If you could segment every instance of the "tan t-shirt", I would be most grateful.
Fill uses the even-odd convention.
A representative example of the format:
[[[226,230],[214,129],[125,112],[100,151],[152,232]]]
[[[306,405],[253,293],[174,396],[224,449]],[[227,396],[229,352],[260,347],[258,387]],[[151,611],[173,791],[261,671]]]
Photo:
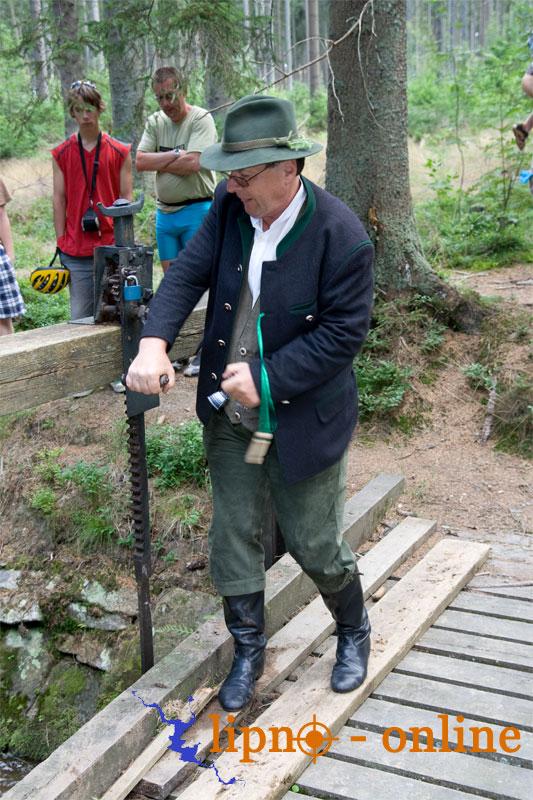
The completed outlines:
[[[155,112],[148,119],[138,149],[142,152],[163,152],[172,150],[178,147],[190,152],[200,152],[218,140],[213,117],[201,107],[191,106],[184,120],[177,125],[162,111]],[[202,168],[198,172],[183,176],[162,172],[156,172],[157,207],[162,211],[169,213],[177,210],[177,205],[166,205],[166,203],[178,204],[186,200],[212,196],[216,185],[215,172]]]
[[[5,205],[12,199],[4,183],[0,177],[0,207]]]

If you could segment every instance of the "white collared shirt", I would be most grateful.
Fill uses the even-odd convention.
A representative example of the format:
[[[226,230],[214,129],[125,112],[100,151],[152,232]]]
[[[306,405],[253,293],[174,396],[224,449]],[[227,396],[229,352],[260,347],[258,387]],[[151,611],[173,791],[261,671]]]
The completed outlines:
[[[306,194],[303,184],[300,179],[300,188],[289,205],[277,219],[273,221],[269,229],[264,232],[263,228],[262,219],[250,216],[251,223],[255,230],[254,241],[250,257],[248,272],[248,282],[252,296],[252,305],[255,305],[260,293],[262,266],[264,261],[271,261],[276,259],[277,246],[292,228],[306,199]]]

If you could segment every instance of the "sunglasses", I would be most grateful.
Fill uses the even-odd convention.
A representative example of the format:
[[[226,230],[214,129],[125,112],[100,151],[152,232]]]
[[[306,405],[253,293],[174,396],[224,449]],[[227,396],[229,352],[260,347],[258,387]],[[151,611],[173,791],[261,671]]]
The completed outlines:
[[[239,187],[244,188],[248,187],[252,180],[263,172],[279,163],[280,162],[273,162],[268,164],[260,170],[252,175],[247,177],[236,175],[231,173],[227,173],[227,179],[235,181]]]
[[[173,103],[179,95],[179,91],[177,90],[171,92],[167,92],[159,95],[155,95],[155,98],[160,105],[164,101],[168,102]]]
[[[87,80],[79,80],[72,82],[69,88],[73,90],[81,88],[81,86],[88,86],[89,88],[96,89],[96,85],[93,83]]]

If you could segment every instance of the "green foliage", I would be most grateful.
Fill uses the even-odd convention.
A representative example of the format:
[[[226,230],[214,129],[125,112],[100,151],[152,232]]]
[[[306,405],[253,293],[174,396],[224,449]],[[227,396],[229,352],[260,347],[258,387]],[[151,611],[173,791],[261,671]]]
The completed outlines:
[[[494,415],[494,431],[497,449],[507,452],[516,454],[529,459],[533,458],[533,383],[530,378],[524,374],[520,374],[513,379],[499,386]]]
[[[26,314],[15,323],[15,331],[29,330],[70,320],[70,311],[68,289],[56,294],[43,294],[34,290],[27,278],[17,278],[27,309]]]
[[[61,104],[58,100],[40,101],[32,97],[28,89],[24,92],[16,74],[7,83],[12,87],[10,92],[4,90],[0,94],[0,128],[2,135],[0,139],[0,158],[6,158],[28,156],[34,155],[37,149],[43,146],[52,146],[63,138],[63,114]],[[0,69],[0,75],[5,75],[4,69]]]
[[[359,410],[361,421],[372,415],[382,415],[400,406],[410,385],[408,379],[411,372],[409,368],[403,368],[390,361],[384,360],[375,360],[362,354],[355,362],[359,392]]]
[[[70,481],[81,490],[84,495],[92,500],[97,497],[101,499],[109,499],[112,491],[109,481],[109,471],[108,467],[98,465],[94,463],[89,463],[82,461],[78,461],[73,467],[65,468],[61,471],[61,481]]]
[[[530,194],[525,187],[516,186],[516,178],[520,165],[520,156],[502,144],[500,150],[502,161],[500,167],[487,173],[467,190],[454,187],[453,182],[457,176],[442,173],[442,164],[438,161],[430,159],[427,163],[431,179],[430,186],[434,192],[434,199],[418,204],[415,210],[419,231],[425,252],[429,259],[436,267],[484,269],[508,263],[510,259],[529,260],[533,257],[533,211]]]
[[[484,49],[475,52],[457,47],[452,51],[439,53],[434,42],[427,31],[410,31],[411,35],[424,39],[422,45],[426,50],[426,57],[423,65],[410,78],[408,84],[408,107],[409,133],[416,141],[425,136],[457,140],[460,129],[467,127],[476,128],[499,127],[506,116],[526,117],[530,104],[520,91],[519,80],[529,62],[524,33],[530,28],[531,10],[527,3],[514,2],[512,19],[508,18],[506,29],[498,31],[493,23],[489,31]]]
[[[30,507],[46,516],[51,516],[56,512],[57,504],[57,499],[55,491],[49,487],[43,487],[38,489],[37,489],[30,502]]]
[[[386,416],[397,428],[408,434],[423,421],[423,408],[411,408],[408,413],[400,412],[408,391],[415,371],[413,353],[418,352],[423,356],[433,356],[430,362],[423,360],[423,367],[418,367],[417,378],[424,383],[434,382],[437,372],[444,362],[442,356],[435,358],[444,342],[446,327],[439,319],[441,312],[438,300],[429,296],[409,294],[387,301],[378,296],[374,306],[370,331],[361,353],[355,362],[359,393],[360,418],[364,420]],[[408,351],[409,365],[403,364],[403,356]]]
[[[202,426],[196,421],[191,421],[176,427],[169,425],[151,426],[147,431],[146,439],[147,461],[150,476],[156,476],[156,486],[168,488],[178,486],[185,482],[191,482],[201,487],[206,485],[207,479],[207,469],[203,447]]]
[[[435,320],[431,320],[424,338],[420,346],[421,351],[424,353],[429,353],[438,350],[444,342],[444,333],[447,327]]]
[[[475,362],[470,364],[462,370],[467,378],[470,385],[474,390],[484,389],[488,390],[491,388],[493,380],[492,374],[489,368],[478,362]]]
[[[64,467],[58,462],[62,452],[60,448],[38,452],[34,473],[44,484],[38,485],[30,497],[30,507],[45,516],[53,534],[57,537],[63,536],[74,537],[82,550],[87,551],[109,546],[115,541],[116,522],[115,518],[117,514],[115,494],[115,489],[108,467],[89,462],[80,461],[71,466]]]

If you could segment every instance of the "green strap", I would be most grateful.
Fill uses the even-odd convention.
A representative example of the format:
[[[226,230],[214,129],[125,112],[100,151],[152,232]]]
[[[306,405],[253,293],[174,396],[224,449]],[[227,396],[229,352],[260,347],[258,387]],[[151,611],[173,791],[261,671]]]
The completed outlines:
[[[261,364],[261,398],[259,416],[258,431],[266,433],[274,433],[277,427],[277,423],[274,406],[271,393],[269,379],[264,360],[264,355],[263,340],[261,326],[261,319],[265,316],[264,312],[259,314],[257,322],[257,334],[259,355]]]

